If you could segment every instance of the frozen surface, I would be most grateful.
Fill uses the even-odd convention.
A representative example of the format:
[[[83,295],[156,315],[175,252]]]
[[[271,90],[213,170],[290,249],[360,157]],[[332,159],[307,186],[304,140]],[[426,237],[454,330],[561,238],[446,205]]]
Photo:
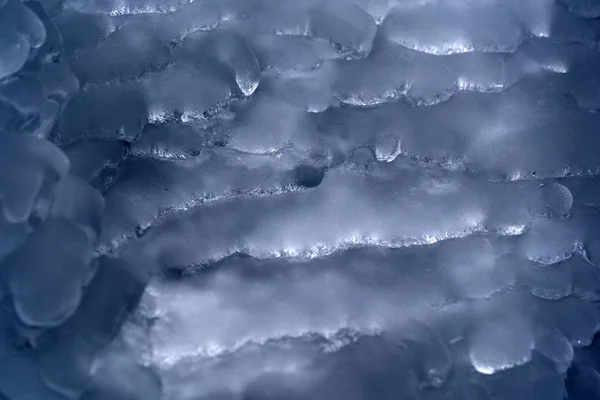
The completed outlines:
[[[40,0],[0,0],[0,389],[0,400],[466,400],[600,400],[600,247],[600,2],[588,0]]]
[[[89,185],[84,174],[77,175],[82,169],[73,168],[68,155],[48,140],[58,117],[80,87],[62,53],[62,37],[40,2],[33,1],[0,0],[0,325],[0,398],[10,400],[123,399],[153,399],[142,391],[148,381],[148,390],[158,399],[162,390],[159,379],[147,368],[139,366],[134,356],[124,351],[124,362],[116,363],[109,347],[118,344],[117,336],[129,313],[136,308],[147,282],[144,272],[123,260],[94,256],[100,238],[105,201],[101,192]],[[106,377],[106,369],[127,379],[129,388]],[[90,154],[97,150],[88,148]]]

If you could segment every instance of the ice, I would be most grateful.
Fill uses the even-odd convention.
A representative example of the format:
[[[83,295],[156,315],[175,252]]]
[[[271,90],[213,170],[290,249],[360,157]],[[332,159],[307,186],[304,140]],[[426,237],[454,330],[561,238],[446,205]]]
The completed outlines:
[[[148,107],[143,95],[139,89],[128,85],[117,86],[113,85],[108,85],[81,91],[74,97],[57,126],[57,140],[65,144],[73,142],[83,137],[92,138],[132,139],[138,136],[148,119]],[[90,108],[88,104],[94,104],[98,107]]]
[[[474,368],[482,374],[490,375],[528,363],[531,359],[533,349],[535,345],[535,340],[527,321],[517,316],[495,316],[494,320],[483,320],[471,335],[470,340],[469,356]]]
[[[322,40],[315,40],[311,38],[302,36],[292,35],[261,34],[251,38],[252,46],[255,50],[257,58],[262,68],[268,70],[272,70],[278,73],[282,73],[290,71],[303,71],[310,70],[319,66],[323,61],[338,58],[337,52],[326,42]]]
[[[280,75],[267,80],[263,80],[263,89],[282,99],[290,104],[309,112],[314,113],[322,112],[334,104],[333,93],[334,75],[335,71],[332,64],[328,63],[313,70],[293,73],[289,73],[284,76]]]
[[[327,110],[321,118],[331,124],[326,133],[331,139],[333,147],[349,144],[356,140],[362,144],[379,131],[395,131],[402,146],[402,153],[415,157],[460,163],[480,175],[506,179],[519,179],[523,177],[562,177],[568,173],[586,175],[597,169],[598,160],[586,151],[597,145],[589,128],[597,123],[595,115],[586,112],[561,95],[543,89],[534,81],[530,80],[503,92],[479,94],[471,93],[457,94],[448,101],[428,107],[413,107],[402,102],[364,109],[344,108]],[[526,151],[535,144],[540,149],[540,153]],[[562,128],[566,122],[571,128],[567,131]],[[541,140],[551,134],[552,141]],[[445,135],[440,137],[439,130],[444,129]],[[540,154],[553,155],[551,159]],[[470,110],[467,115],[463,115],[464,110]],[[521,157],[521,153],[527,153],[527,157]],[[535,100],[530,97],[538,93]],[[548,112],[552,109],[561,112]]]
[[[583,300],[571,297],[568,297],[551,303],[544,302],[539,304],[540,310],[539,309],[540,317],[549,322],[546,323],[553,325],[570,341],[573,346],[589,346],[594,335],[598,330],[598,323],[596,318],[598,311],[594,304]],[[544,310],[550,307],[553,307],[553,313],[544,315]]]
[[[420,399],[427,400],[456,400],[460,399],[469,400],[486,400],[491,397],[484,390],[477,386],[472,385],[459,388],[450,387],[445,390],[430,390],[426,389],[422,391]]]
[[[87,266],[90,261],[92,243],[84,230],[76,225],[63,219],[55,219],[51,218],[42,223],[23,246],[5,259],[2,266],[12,295],[15,308],[19,316],[26,324],[34,326],[55,326],[65,321],[75,310],[81,300],[81,293]],[[69,243],[69,247],[59,244],[63,241]]]
[[[599,294],[596,289],[597,282],[600,280],[600,269],[599,269],[588,261],[580,257],[574,257],[569,261],[572,263],[573,283],[573,294],[586,300],[591,301],[597,301]]]
[[[487,1],[475,4],[455,1],[424,2],[414,1],[403,2],[394,1],[395,8],[388,14],[383,24],[388,26],[389,33],[403,44],[424,51],[435,53],[474,51],[510,51],[518,47],[522,38],[529,35],[548,37],[556,6],[553,1],[541,0],[528,2],[508,1]],[[428,30],[424,27],[436,25],[437,30]]]
[[[546,204],[546,210],[550,215],[559,217],[568,215],[573,204],[573,197],[568,188],[558,183],[551,183],[542,187],[542,195]]]
[[[161,74],[147,76],[140,84],[148,105],[148,114],[143,116],[153,122],[175,118],[179,115],[186,120],[202,119],[204,114],[209,115],[225,103],[232,96],[232,88],[220,71],[214,69],[204,64],[194,64],[185,62],[172,64]],[[141,127],[136,130],[139,133]]]
[[[108,169],[115,168],[120,164],[126,154],[127,143],[117,141],[97,140],[84,138],[62,147],[63,151],[68,155],[71,166],[71,172],[75,175],[85,180],[91,181],[99,177],[102,173]]]
[[[18,136],[6,133],[0,137],[0,162],[4,171],[0,179],[0,194],[2,201],[4,216],[10,222],[22,222],[26,220],[37,205],[42,205],[50,201],[47,191],[61,178],[66,174],[69,163],[65,155],[49,143],[39,139],[26,136]]]
[[[521,252],[527,259],[541,264],[548,265],[554,264],[565,260],[571,257],[576,250],[580,242],[570,226],[552,220],[540,219],[533,222],[530,229],[521,239]],[[548,229],[552,226],[561,226],[562,229]]]
[[[295,135],[301,135],[307,130],[313,129],[309,117],[302,109],[287,102],[282,103],[279,99],[269,96],[267,92],[259,91],[244,108],[238,112],[238,118],[231,129],[229,144],[231,148],[250,153],[272,153],[280,150],[288,144]]]
[[[116,23],[111,20],[106,16],[83,13],[72,10],[65,10],[53,18],[57,26],[62,34],[64,51],[65,55],[71,58],[87,51],[91,51],[99,42],[110,34],[116,27]],[[81,30],[83,24],[87,29]]]
[[[0,366],[0,398],[8,400],[88,400],[341,399],[474,400],[595,398],[597,389],[600,280],[599,189],[600,25],[597,3],[583,0],[331,0],[100,0],[0,0]]]
[[[0,79],[13,74],[22,68],[29,54],[29,44],[25,36],[18,32],[5,29],[9,32],[3,32],[0,41],[0,50],[2,53],[2,61],[0,61]]]
[[[535,350],[554,361],[557,369],[561,373],[565,373],[571,365],[574,357],[574,352],[573,347],[565,337],[559,332],[555,330],[543,328],[536,332],[536,339]]]
[[[67,398],[79,398],[88,386],[94,369],[94,349],[86,343],[76,338],[72,340],[64,340],[60,341],[44,351],[36,357],[36,363],[39,369],[41,380],[51,389]]]
[[[64,8],[93,14],[97,13],[113,15],[141,14],[152,13],[162,13],[175,10],[185,5],[188,1],[176,0],[159,0],[152,2],[147,2],[147,0],[136,0],[129,3],[122,0],[103,0],[98,2],[89,0],[80,1],[66,0],[63,4]]]
[[[227,30],[211,32],[207,34],[202,32],[189,35],[183,40],[175,54],[176,58],[203,65],[215,70],[228,71],[231,78],[241,92],[246,96],[252,95],[259,85],[260,79],[260,68],[256,56],[243,37]]]
[[[570,384],[573,389],[569,394],[569,399],[579,400],[597,398],[600,396],[600,374],[592,367],[583,365],[575,367],[569,375]]]
[[[134,158],[126,160],[123,166],[124,171],[119,185],[108,191],[106,196],[108,205],[104,224],[107,228],[104,235],[105,240],[112,240],[122,235],[131,235],[139,227],[140,234],[170,215],[176,215],[195,208],[200,205],[229,198],[244,197],[258,197],[281,192],[290,191],[284,187],[293,181],[292,170],[297,162],[297,158],[290,154],[279,155],[275,154],[267,158],[249,154],[241,154],[235,151],[214,149],[202,153],[196,157],[164,158],[173,149],[164,144],[156,143],[151,145],[154,149],[164,149],[159,158]],[[159,129],[150,127],[145,135],[132,145],[132,152],[142,151],[144,144],[150,142],[153,129],[163,133],[168,132],[176,126],[163,126]],[[182,136],[171,134],[174,140]],[[186,136],[185,140],[193,140]]]
[[[213,1],[194,1],[189,3],[184,7],[179,9],[161,18],[155,14],[147,17],[155,20],[151,23],[164,41],[176,41],[196,31],[207,31],[214,28],[220,24],[222,18],[221,7]]]
[[[37,57],[46,61],[58,61],[60,58],[63,42],[62,37],[60,33],[41,2],[33,1],[27,1],[25,4],[39,19],[43,24],[45,31],[45,39],[42,46],[37,51]],[[52,67],[52,65],[46,65],[46,67]],[[60,65],[64,67],[64,63],[59,63],[63,65]],[[69,72],[66,67],[67,72]]]
[[[553,367],[549,366],[542,362],[538,362],[534,364],[531,363],[519,368],[512,369],[501,375],[492,377],[487,383],[488,389],[495,397],[508,399],[513,398],[524,399],[531,398],[535,398],[551,400],[557,400],[564,399],[565,395],[565,389],[563,380],[561,376]]]
[[[391,131],[386,132],[382,131],[375,137],[373,145],[376,157],[378,161],[392,162],[401,152],[401,143],[397,137],[397,133],[396,135],[395,132]]]
[[[99,14],[75,11],[75,9],[66,10],[56,17],[60,23],[64,23],[67,29],[75,28],[78,20],[87,19],[93,28],[83,38],[72,38],[74,42],[66,43],[66,51],[70,53],[81,54],[92,49],[96,44],[101,43],[113,32],[132,26],[136,29],[145,29],[150,32],[153,39],[159,48],[168,45],[172,45],[179,42],[188,35],[198,31],[208,31],[218,26],[222,22],[221,7],[211,0],[190,1],[182,2],[181,7],[171,8],[163,13],[148,12],[119,14],[112,17],[102,13]]]
[[[40,80],[36,77],[24,75],[18,77],[7,82],[2,86],[2,97],[12,99],[11,104],[14,109],[22,118],[20,121],[15,121],[12,127],[20,130],[25,130],[33,126],[38,122],[35,113],[41,107],[43,100],[43,89]]]
[[[66,154],[47,139],[53,137],[53,126],[67,103],[79,88],[79,83],[62,57],[62,38],[40,3],[9,0],[0,4],[0,172],[0,290],[2,301],[2,323],[0,329],[0,355],[2,362],[0,373],[0,397],[9,400],[17,399],[30,400],[42,398],[52,400],[76,399],[87,389],[96,357],[114,337],[105,338],[100,345],[81,336],[65,334],[65,328],[85,305],[89,290],[87,286],[99,269],[93,255],[101,228],[100,224],[104,201],[101,195],[84,181],[69,174],[70,162]],[[106,318],[118,318],[114,325],[119,325],[132,307],[123,312],[107,309],[105,301],[99,314],[114,311]]]
[[[62,218],[71,220],[77,222],[89,232],[91,240],[96,241],[99,235],[101,228],[101,221],[104,204],[104,200],[99,192],[93,189],[84,181],[78,178],[72,176],[68,176],[57,185],[51,212],[52,218]]]
[[[562,0],[569,8],[572,11],[586,18],[596,18],[600,17],[600,5],[593,0]]]
[[[101,258],[99,262],[98,271],[86,288],[80,305],[77,310],[62,328],[68,333],[84,340],[86,344],[96,349],[101,349],[106,346],[115,338],[128,315],[137,305],[144,289],[147,279],[143,274],[136,270],[134,266],[117,259]]]
[[[3,11],[0,17],[0,25],[5,33],[9,35],[9,40],[13,37],[11,33],[20,33],[25,40],[23,43],[28,53],[30,49],[36,49],[42,46],[46,38],[46,32],[43,23],[37,17],[33,11],[27,7],[19,0],[8,0],[6,5],[3,7]],[[14,47],[19,42],[12,42]],[[11,72],[13,74],[16,70]]]
[[[170,363],[194,349],[192,354],[207,355],[235,350],[246,342],[263,342],[275,332],[280,336],[298,336],[310,332],[334,332],[349,324],[364,332],[370,332],[374,326],[394,328],[398,342],[409,339],[423,345],[420,355],[426,351],[429,356],[423,359],[425,371],[431,372],[431,378],[443,379],[449,367],[448,355],[443,352],[444,346],[434,331],[423,328],[429,340],[422,344],[422,331],[415,331],[410,317],[426,311],[433,305],[442,304],[449,295],[443,287],[443,277],[436,278],[435,269],[420,271],[418,262],[428,260],[425,251],[393,251],[357,250],[349,254],[341,254],[331,259],[317,260],[307,264],[298,264],[276,260],[262,261],[235,257],[223,262],[223,271],[212,274],[202,274],[201,279],[192,279],[182,286],[175,281],[154,287],[151,292],[155,298],[156,315],[162,316],[153,329],[156,359]],[[402,316],[398,322],[385,311],[394,310]],[[210,327],[198,328],[206,318],[213,321]],[[338,267],[340,263],[353,271],[350,276]],[[245,265],[253,270],[239,271],[239,265]],[[318,288],[314,295],[308,296],[309,288]],[[370,301],[362,302],[353,296],[362,293],[360,297]],[[270,306],[271,299],[277,299],[277,307]],[[221,312],[214,314],[214,305],[219,305]],[[398,267],[403,270],[403,276],[394,273]],[[234,299],[231,293],[244,294]]]
[[[402,329],[400,336],[402,337],[401,346],[404,346],[414,353],[415,359],[420,371],[424,376],[424,381],[428,384],[435,387],[441,387],[445,382],[450,372],[452,365],[451,355],[445,343],[439,338],[438,334],[429,327],[416,321],[409,321],[410,327]]]
[[[523,262],[518,277],[518,282],[527,287],[534,296],[550,300],[555,300],[569,296],[572,292],[572,272],[570,263],[566,262],[550,265],[546,265],[533,262]]]
[[[146,124],[140,137],[131,144],[131,154],[135,156],[147,156],[168,159],[181,159],[181,160],[198,156],[203,148],[210,144],[212,138],[207,135],[203,135],[203,132],[195,129],[190,125],[179,123],[168,123],[164,124]]]
[[[0,246],[0,260],[3,260],[5,256],[9,254],[24,243],[27,238],[30,229],[28,225],[24,223],[16,225],[10,223],[2,216],[0,219],[0,237],[2,238],[2,242]],[[0,293],[4,292],[3,288]]]
[[[185,218],[174,219],[149,232],[141,241],[155,243],[149,259],[153,265],[164,251],[172,252],[176,249],[181,263],[200,264],[223,257],[237,251],[243,251],[261,257],[275,257],[284,255],[317,256],[356,246],[379,245],[394,247],[433,243],[446,239],[461,237],[484,230],[484,218],[489,202],[479,195],[483,190],[476,182],[452,176],[424,179],[415,174],[411,177],[411,166],[404,168],[398,162],[381,171],[380,178],[363,176],[360,171],[343,167],[328,172],[318,191],[292,192],[266,198],[239,199],[212,204],[208,207],[192,208]],[[205,223],[215,226],[215,219],[221,220],[218,230],[213,230],[211,237],[190,248],[185,245]],[[400,171],[405,174],[406,183],[402,188],[385,184]],[[341,193],[349,193],[356,199],[350,203],[340,203]],[[243,222],[234,212],[247,214]],[[137,253],[135,244],[127,253]],[[467,191],[474,194],[468,197],[461,196]],[[454,211],[451,216],[446,212],[451,206]],[[330,228],[315,230],[317,225]],[[280,216],[289,222],[281,224]],[[356,216],[352,219],[347,218],[348,213]]]
[[[106,400],[110,399],[119,400],[161,400],[162,388],[160,380],[151,369],[133,363],[131,359],[121,354],[116,353],[108,355],[94,377],[94,385],[80,397],[83,400]]]
[[[10,187],[15,193],[7,193],[3,196],[4,216],[8,221],[13,223],[24,222],[29,216],[36,204],[37,196],[41,190],[43,183],[43,172],[35,169],[26,169],[20,173],[16,171],[10,180],[5,180],[4,184]]]
[[[366,57],[371,49],[372,43],[377,30],[376,24],[371,15],[370,15],[357,5],[352,3],[346,4],[338,4],[334,1],[326,4],[319,4],[310,10],[309,29],[312,34],[323,37],[331,41],[345,55],[349,57]]]
[[[1,395],[6,399],[11,400],[16,398],[26,400],[36,400],[40,398],[40,394],[44,399],[53,400],[64,400],[65,397],[49,389],[38,375],[39,371],[32,357],[23,356],[15,353],[4,355],[3,360],[9,368],[4,368],[0,376],[0,385]]]
[[[514,260],[503,256],[508,250],[506,244],[496,242],[480,238],[475,238],[449,243],[449,248],[443,253],[440,261],[444,267],[444,275],[448,276],[450,282],[456,287],[456,291],[463,297],[470,298],[488,298],[497,292],[513,285],[515,281],[515,275]],[[462,246],[468,246],[471,250],[467,253]]]
[[[72,68],[82,83],[89,82],[104,82],[117,79],[124,80],[138,78],[145,74],[164,68],[171,59],[171,51],[169,47],[158,39],[150,28],[142,25],[131,24],[123,27],[112,33],[90,52],[80,55]]]
[[[381,26],[382,33],[385,37],[394,42],[415,50],[433,54],[447,54],[480,51],[497,51],[510,52],[516,50],[521,43],[525,34],[518,19],[514,18],[509,9],[499,5],[491,8],[488,1],[480,5],[468,3],[460,6],[458,2],[447,1],[438,3],[430,2],[408,10],[400,8],[394,10],[387,15]],[[437,26],[435,30],[429,29],[433,25]]]

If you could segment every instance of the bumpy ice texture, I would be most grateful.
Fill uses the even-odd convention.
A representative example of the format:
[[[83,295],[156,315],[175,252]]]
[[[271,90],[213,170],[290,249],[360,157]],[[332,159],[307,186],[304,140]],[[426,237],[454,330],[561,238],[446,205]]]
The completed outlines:
[[[0,392],[10,399],[46,398],[95,400],[332,399],[600,400],[600,352],[595,336],[600,327],[600,46],[600,6],[591,0],[192,0],[42,0],[57,30],[38,3],[1,0],[0,17],[14,15],[0,41],[0,93],[8,111],[0,113],[4,128],[2,199],[6,230],[1,253],[6,317],[7,368],[0,376]],[[63,74],[58,82],[44,72],[54,68]]]
[[[129,312],[136,308],[147,281],[146,274],[125,261],[95,254],[101,233],[104,199],[101,193],[72,172],[68,155],[47,140],[58,117],[78,89],[79,83],[62,54],[62,37],[41,4],[37,1],[1,0],[0,5],[0,356],[0,398],[9,400],[124,399],[152,399],[143,392],[144,388],[160,394],[160,379],[151,369],[139,364],[131,353],[121,351],[123,341],[116,338]]]

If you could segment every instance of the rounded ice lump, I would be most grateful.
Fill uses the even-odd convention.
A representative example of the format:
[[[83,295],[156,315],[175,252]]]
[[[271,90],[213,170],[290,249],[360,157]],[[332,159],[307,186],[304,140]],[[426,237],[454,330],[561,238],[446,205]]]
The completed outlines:
[[[0,364],[0,398],[11,400],[55,400],[372,399],[592,399],[598,397],[597,333],[600,328],[599,200],[600,64],[598,6],[590,0],[485,0],[480,2],[400,0],[193,0],[0,0]]]
[[[130,311],[134,309],[146,283],[144,276],[132,271],[136,267],[114,261],[122,272],[108,276],[121,283],[120,289],[110,285],[110,297],[94,288],[111,267],[111,262],[97,259],[95,250],[100,234],[104,202],[102,194],[71,173],[69,159],[63,151],[46,139],[52,137],[55,122],[80,85],[62,54],[62,37],[41,3],[36,1],[4,0],[0,3],[0,297],[1,304],[0,353],[2,368],[0,372],[0,398],[10,400],[32,400],[36,399],[61,400],[80,398],[92,385],[96,369]],[[102,314],[102,324],[82,326],[77,319],[84,312],[89,319],[92,310],[96,322]],[[121,389],[115,387],[110,392],[120,396]],[[118,306],[106,307],[112,302],[118,301]],[[93,334],[85,335],[86,329],[92,329]]]

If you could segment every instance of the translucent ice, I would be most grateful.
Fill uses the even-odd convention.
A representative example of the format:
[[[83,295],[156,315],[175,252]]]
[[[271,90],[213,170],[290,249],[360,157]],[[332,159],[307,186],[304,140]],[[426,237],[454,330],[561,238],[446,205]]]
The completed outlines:
[[[138,78],[145,73],[149,73],[162,68],[170,61],[171,52],[167,45],[159,40],[151,29],[142,25],[131,24],[123,27],[112,33],[93,50],[79,56],[77,61],[73,65],[73,70],[83,82],[103,82],[118,79],[129,79]]]
[[[592,0],[562,0],[568,6],[570,10],[586,18],[596,18],[600,16],[600,5],[596,2]]]
[[[519,318],[505,317],[501,316],[495,320],[483,322],[481,327],[477,327],[471,339],[469,354],[473,366],[478,372],[489,375],[524,364],[530,361],[535,341],[526,322]]]
[[[17,72],[24,64],[27,59],[29,52],[29,44],[24,36],[20,33],[16,31],[8,31],[1,36],[0,43],[0,50],[2,53],[2,61],[0,61],[0,78],[3,78]]]
[[[92,243],[84,230],[74,224],[62,219],[49,219],[42,224],[23,246],[4,260],[3,266],[17,313],[24,323],[34,326],[55,326],[66,320],[75,310],[79,304],[84,280],[88,273],[86,269],[90,261]],[[66,241],[70,246],[61,245],[61,241]]]
[[[316,35],[321,36],[333,42],[343,52],[347,52],[351,55],[364,57],[367,56],[371,48],[373,39],[377,30],[375,22],[369,14],[357,5],[352,3],[338,4],[334,1],[329,3],[315,6],[310,13],[310,25],[309,29]]]
[[[176,53],[176,57],[189,61],[210,66],[215,69],[224,69],[229,70],[229,74],[241,92],[246,96],[252,95],[259,85],[260,77],[260,68],[257,58],[245,40],[240,36],[224,30],[215,32],[209,34],[201,33],[189,35],[181,44],[180,51]]]
[[[600,328],[600,179],[600,69],[598,4],[588,0],[120,0],[0,0],[0,399],[5,400],[322,400],[505,400],[590,400],[598,397],[598,332]]]
[[[50,400],[77,399],[89,386],[97,358],[116,334],[99,343],[92,341],[68,328],[85,309],[94,276],[105,267],[92,258],[101,229],[100,223],[104,202],[102,196],[85,181],[69,173],[70,163],[66,154],[45,138],[55,136],[54,124],[80,85],[63,58],[61,36],[40,2],[0,1],[0,282],[2,303],[0,331],[0,398],[8,400],[31,400],[43,398]],[[123,312],[119,309],[108,310],[103,303],[101,313],[96,313],[95,318],[102,314],[113,320],[112,331],[116,331],[131,308]]]

